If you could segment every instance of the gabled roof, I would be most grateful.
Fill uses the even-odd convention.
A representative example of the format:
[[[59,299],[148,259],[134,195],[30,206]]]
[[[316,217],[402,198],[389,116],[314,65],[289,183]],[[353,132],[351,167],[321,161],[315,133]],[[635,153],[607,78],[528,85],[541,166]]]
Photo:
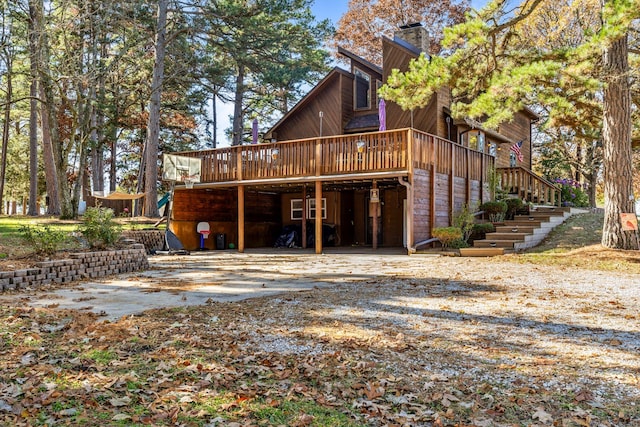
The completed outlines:
[[[351,73],[339,67],[334,67],[330,72],[301,99],[276,123],[264,134],[266,135],[270,135],[274,129],[281,125],[285,121],[308,103],[319,93],[320,93],[333,77],[340,74],[344,75],[348,77],[352,77]]]
[[[496,141],[502,143],[506,143],[513,144],[516,142],[495,131],[488,129],[484,127],[483,123],[473,119],[469,118],[464,118],[462,119],[454,119],[454,125],[465,125],[472,129],[476,129],[481,130],[489,137]]]
[[[343,48],[338,47],[338,53],[343,55],[347,57],[352,61],[360,64],[376,72],[381,75],[383,74],[383,69],[367,60]]]
[[[431,57],[427,52],[423,52],[422,50],[408,42],[398,37],[395,37],[392,39],[385,36],[382,36],[383,43],[387,43],[392,44],[401,49],[405,51],[409,54],[417,58],[422,53],[423,53],[429,58]]]

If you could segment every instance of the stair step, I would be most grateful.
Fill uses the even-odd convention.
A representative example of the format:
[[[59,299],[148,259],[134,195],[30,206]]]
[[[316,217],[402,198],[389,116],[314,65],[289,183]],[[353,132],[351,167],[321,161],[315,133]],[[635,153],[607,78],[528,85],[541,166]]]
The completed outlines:
[[[470,257],[483,257],[503,255],[505,252],[505,248],[491,247],[486,248],[478,247],[473,247],[469,248],[463,248],[459,249],[461,256]]]
[[[571,212],[571,208],[569,207],[546,206],[535,206],[531,208],[530,207],[530,212],[549,213],[567,213]]]
[[[510,240],[492,240],[486,239],[484,240],[478,240],[474,241],[473,247],[484,248],[489,248],[493,247],[498,248],[513,249],[515,244],[522,241]]]
[[[515,215],[514,218],[515,221],[522,221],[539,220],[543,222],[548,222],[551,218],[551,217],[555,215],[552,215],[544,213],[532,213],[528,215]]]
[[[504,226],[511,227],[516,227],[523,226],[534,227],[539,228],[542,223],[547,221],[543,221],[538,219],[528,220],[530,219],[524,219],[522,220],[509,220],[504,222]]]
[[[513,232],[504,233],[498,232],[492,233],[487,233],[485,239],[488,240],[513,240],[524,241],[526,237],[532,235],[532,233],[528,233],[520,232],[517,233]]]
[[[522,233],[533,234],[535,230],[539,228],[539,227],[527,223],[527,225],[519,226],[521,225],[513,225],[495,226],[495,232],[500,233]]]
[[[473,247],[479,250],[483,248],[492,248],[496,249],[501,248],[508,252],[519,251],[535,246],[540,243],[545,236],[554,228],[572,214],[571,208],[547,206],[537,206],[531,210],[529,215],[516,215],[513,220],[504,221],[503,225],[496,225],[495,232],[486,234],[486,239],[482,240],[474,240]]]

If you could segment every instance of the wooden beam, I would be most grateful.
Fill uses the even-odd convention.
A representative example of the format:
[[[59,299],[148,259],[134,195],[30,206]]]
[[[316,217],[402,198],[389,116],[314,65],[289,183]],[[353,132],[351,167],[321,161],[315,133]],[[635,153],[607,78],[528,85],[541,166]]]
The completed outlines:
[[[317,180],[315,184],[315,198],[316,202],[315,213],[315,254],[322,254],[322,243],[323,239],[322,232],[322,181]]]
[[[480,169],[479,190],[479,204],[485,203],[484,202],[484,197],[485,169],[485,165],[486,157],[483,153],[483,155],[481,159]]]
[[[466,196],[465,194],[466,202],[468,207],[471,199],[471,171],[470,152],[471,151],[467,150],[465,151],[466,155],[466,161],[467,165],[466,176]]]
[[[402,177],[398,178],[399,183],[406,187],[406,196],[407,204],[405,213],[406,217],[405,221],[407,226],[406,231],[406,243],[408,252],[412,253],[414,246],[414,198],[415,196],[412,183],[413,183],[413,151],[415,143],[413,130],[408,130],[407,147],[407,161],[406,166],[408,173],[407,182],[404,182]]]
[[[307,220],[306,214],[307,196],[307,189],[306,185],[303,186],[302,201],[302,221],[301,219],[302,227],[301,232],[302,246],[303,250],[307,248],[307,226],[306,228]]]
[[[239,184],[238,189],[238,252],[243,253],[245,249],[245,213],[244,186]]]
[[[435,141],[431,145],[431,149],[432,153],[431,157],[430,184],[430,216],[429,220],[430,224],[430,234],[435,227],[436,219],[436,176],[437,178],[436,167],[437,163],[436,156],[436,146]]]
[[[455,202],[455,157],[454,144],[450,144],[450,162],[449,185],[449,207],[450,221],[452,221],[454,216]]]
[[[235,148],[236,160],[236,180],[240,181],[243,179],[242,162],[242,150],[241,146],[239,146]]]
[[[372,202],[371,199],[369,205],[370,215],[372,218],[372,247],[375,251],[378,246],[378,207],[380,202]],[[373,189],[377,189],[377,181],[373,179]]]

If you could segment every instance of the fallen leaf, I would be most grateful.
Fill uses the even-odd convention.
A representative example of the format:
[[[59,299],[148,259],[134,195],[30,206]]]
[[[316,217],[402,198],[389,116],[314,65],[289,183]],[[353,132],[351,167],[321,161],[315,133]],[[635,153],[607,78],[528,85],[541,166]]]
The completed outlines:
[[[110,404],[117,407],[126,406],[130,404],[131,402],[131,398],[127,396],[123,396],[125,397],[117,398],[113,398],[109,400]]]
[[[13,408],[12,407],[11,405],[7,404],[4,400],[0,399],[0,411],[11,412]]]
[[[117,414],[110,420],[115,421],[121,421],[131,419],[131,416],[128,415],[123,413],[118,413],[120,414]]]
[[[311,425],[315,419],[315,417],[311,415],[307,414],[301,414],[294,422],[291,427],[303,427]]]
[[[61,410],[58,414],[61,416],[73,416],[77,414],[78,412],[79,411],[75,408],[69,408],[67,409]]]
[[[532,419],[537,419],[541,422],[547,424],[551,424],[549,423],[553,422],[553,417],[548,413],[542,407],[538,407],[532,416]]]

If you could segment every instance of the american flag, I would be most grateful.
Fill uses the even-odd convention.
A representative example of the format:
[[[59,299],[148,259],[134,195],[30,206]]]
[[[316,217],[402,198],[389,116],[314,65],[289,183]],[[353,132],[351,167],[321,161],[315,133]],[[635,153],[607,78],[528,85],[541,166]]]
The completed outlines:
[[[523,162],[524,161],[524,157],[522,153],[521,149],[523,142],[522,140],[514,144],[510,147],[510,150],[514,152],[516,155],[519,162]]]

